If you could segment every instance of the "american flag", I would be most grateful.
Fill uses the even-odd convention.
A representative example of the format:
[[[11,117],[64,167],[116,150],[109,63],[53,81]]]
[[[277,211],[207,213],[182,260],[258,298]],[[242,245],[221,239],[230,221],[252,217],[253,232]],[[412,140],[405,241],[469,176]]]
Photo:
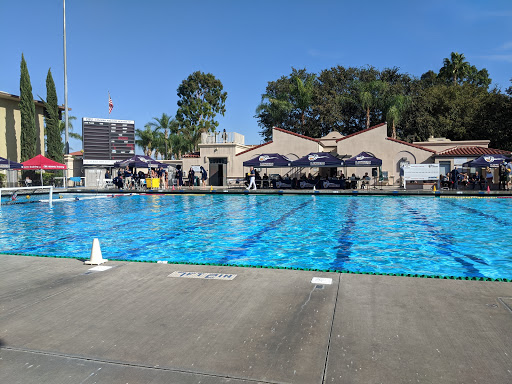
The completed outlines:
[[[110,96],[110,93],[109,95],[109,103],[108,101],[109,109],[109,114],[110,114],[114,106],[112,100]]]

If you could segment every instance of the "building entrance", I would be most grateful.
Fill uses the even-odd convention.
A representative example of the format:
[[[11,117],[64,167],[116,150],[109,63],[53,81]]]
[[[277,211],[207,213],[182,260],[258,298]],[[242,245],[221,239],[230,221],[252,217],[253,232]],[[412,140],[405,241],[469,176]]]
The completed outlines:
[[[227,186],[227,158],[209,158],[209,185],[216,186]]]

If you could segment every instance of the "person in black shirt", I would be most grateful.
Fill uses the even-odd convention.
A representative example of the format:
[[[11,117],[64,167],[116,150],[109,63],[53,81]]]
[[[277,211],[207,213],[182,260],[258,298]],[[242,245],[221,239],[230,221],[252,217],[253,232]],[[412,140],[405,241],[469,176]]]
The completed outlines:
[[[503,161],[499,166],[499,189],[500,191],[503,187],[503,191],[507,189],[507,173],[506,162],[504,159]]]
[[[192,167],[191,167],[188,173],[189,184],[190,188],[193,188],[194,185],[195,173]]]
[[[201,172],[201,176],[202,186],[205,187],[206,185],[207,176],[207,172],[204,167],[201,166],[200,168]]]

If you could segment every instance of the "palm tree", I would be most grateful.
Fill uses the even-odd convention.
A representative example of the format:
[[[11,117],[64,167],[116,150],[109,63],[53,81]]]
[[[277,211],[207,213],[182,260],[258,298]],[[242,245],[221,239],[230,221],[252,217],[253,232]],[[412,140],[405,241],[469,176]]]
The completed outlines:
[[[304,131],[305,119],[305,115],[307,111],[311,108],[314,94],[314,88],[316,75],[312,74],[308,74],[304,82],[299,76],[295,75],[293,78],[293,82],[290,88],[290,94],[292,98],[291,104],[292,103],[296,109],[298,109],[300,114],[302,131]]]
[[[179,126],[178,122],[165,113],[162,113],[162,116],[160,118],[156,117],[152,117],[154,121],[148,123],[150,127],[154,127],[156,131],[164,130],[164,134],[165,152],[159,152],[164,154],[164,159],[166,159],[169,154],[168,141],[169,136],[169,132],[172,134],[177,133]]]
[[[147,156],[151,156],[153,149],[154,136],[154,132],[151,128],[151,126],[148,122],[144,127],[144,130],[136,129],[135,132],[135,136],[139,138],[135,140],[136,145],[142,148],[145,155]]]
[[[463,79],[465,75],[466,75],[470,68],[469,63],[465,59],[464,54],[460,54],[456,52],[452,52],[450,58],[445,58],[443,61],[443,66],[439,73],[448,79],[452,79],[454,86],[458,84],[459,80]]]
[[[82,141],[83,139],[81,135],[77,133],[73,132],[73,126],[72,121],[78,119],[74,116],[68,116],[68,136],[77,140]],[[65,133],[65,121],[63,120],[59,120],[59,130],[62,137],[64,137]]]
[[[382,94],[387,87],[386,83],[380,80],[374,80],[369,82],[361,81],[356,81],[356,88],[358,92],[358,97],[360,106],[365,110],[366,114],[366,128],[368,129],[370,126],[370,110],[379,106],[382,102]]]
[[[175,158],[180,159],[182,154],[183,153],[188,152],[190,147],[190,144],[185,137],[181,132],[177,132],[179,133],[172,134],[170,135],[169,140],[171,149],[171,153]]]
[[[392,125],[392,138],[395,139],[397,138],[396,131],[396,125],[400,121],[402,117],[404,112],[409,104],[409,97],[402,95],[396,95],[391,98],[389,102],[386,116],[388,121],[390,121]]]

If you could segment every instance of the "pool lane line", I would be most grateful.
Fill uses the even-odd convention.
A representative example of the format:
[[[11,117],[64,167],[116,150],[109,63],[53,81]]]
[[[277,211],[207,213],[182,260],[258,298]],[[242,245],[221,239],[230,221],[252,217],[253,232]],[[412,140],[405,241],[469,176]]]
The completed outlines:
[[[47,241],[47,242],[28,246],[23,248],[21,251],[26,252],[36,251],[37,249],[66,241],[71,241],[75,240],[75,236],[70,235],[65,237],[60,237],[56,239]],[[123,228],[129,227],[132,225],[140,225],[141,223],[140,219],[124,222],[114,224],[103,230],[108,233],[109,233],[118,229]],[[157,218],[161,218],[169,215],[169,212],[163,212],[151,217],[150,220],[153,220]],[[200,205],[194,206],[192,211],[196,211],[202,208],[208,207],[214,204],[212,200],[208,205]],[[93,234],[89,233],[91,238],[98,237],[98,231],[99,230],[95,229]],[[138,195],[132,194],[126,194],[120,196],[136,196]],[[156,241],[153,243],[158,243],[162,241],[160,240]],[[112,195],[108,195],[104,197],[107,198]],[[141,248],[137,247],[138,248],[132,248],[138,250]],[[148,243],[144,246],[152,244]],[[89,199],[83,199],[86,200],[91,200]]]
[[[454,243],[452,235],[442,233],[431,224],[427,217],[416,210],[410,207],[402,201],[398,203],[406,210],[413,215],[412,217],[423,226],[424,226],[436,242],[436,247],[439,253],[445,256],[452,257],[454,261],[455,261],[464,267],[469,275],[470,276],[485,277],[475,266],[460,257],[455,255],[459,253],[452,249],[451,243]],[[467,254],[461,254],[471,260],[483,264],[488,265],[486,262],[474,256]]]
[[[446,233],[442,233],[438,230],[431,224],[426,216],[420,213],[416,210],[406,206],[407,210],[415,211],[418,216],[421,216],[421,220],[428,224],[434,233],[436,237],[443,241],[443,242],[451,247],[451,243],[452,244],[456,242],[452,235]],[[470,254],[455,251],[450,249],[449,252],[454,253],[460,254],[466,257],[475,262],[488,266],[489,264],[485,261],[478,257]],[[444,254],[450,257],[450,254],[445,252]]]
[[[338,245],[334,248],[338,250],[337,251],[335,260],[331,263],[329,269],[343,270],[345,263],[350,260],[351,253],[351,249],[353,245],[352,238],[352,234],[356,228],[356,224],[355,217],[357,213],[358,204],[357,200],[353,199],[350,202],[346,212],[346,216],[347,218],[340,231],[340,235],[338,238]]]
[[[298,211],[303,209],[307,206],[311,204],[313,200],[309,200],[302,203],[285,213],[279,218],[268,223],[261,229],[253,235],[250,236],[244,240],[241,246],[234,249],[230,249],[226,251],[227,255],[220,259],[219,263],[225,263],[234,259],[246,256],[248,250],[253,247],[254,244],[258,242],[261,237],[268,232],[276,229],[279,224],[283,223],[286,219],[290,217]]]
[[[466,211],[472,214],[487,218],[495,221],[500,224],[504,226],[508,226],[510,225],[508,222],[497,217],[480,210],[457,203],[459,202],[453,201],[449,201],[446,203],[448,203]]]
[[[143,244],[146,249],[148,246],[160,244],[165,241],[172,240],[184,234],[190,233],[196,230],[201,227],[205,227],[209,225],[216,224],[219,218],[224,217],[229,217],[234,215],[238,213],[238,211],[231,211],[227,212],[223,212],[213,217],[208,218],[199,223],[177,228],[166,232],[159,237],[158,240],[154,240]],[[245,207],[250,209],[257,208],[263,204],[267,202],[262,199],[257,199],[257,201],[248,207]],[[210,204],[206,206],[201,206],[198,208],[207,208],[212,205],[219,203],[212,200]],[[128,248],[127,252],[138,250],[141,248],[139,247]]]
[[[169,260],[165,265],[175,265],[210,266],[225,267],[248,268],[268,269],[287,270],[322,272],[327,272],[344,274],[365,275],[385,276],[408,277],[447,280],[478,281],[501,282],[508,282],[512,283],[512,278],[496,278],[486,277],[464,276],[440,275],[422,274],[400,273],[372,272],[358,271],[322,269],[296,267],[274,266],[255,265],[245,264],[232,264],[189,262]],[[88,258],[80,257],[54,255],[32,254],[28,254],[0,251],[0,255],[5,255],[31,257],[69,259],[83,261],[89,260]],[[137,260],[110,258],[108,260],[112,262],[124,262],[162,264],[158,262],[160,260]]]

